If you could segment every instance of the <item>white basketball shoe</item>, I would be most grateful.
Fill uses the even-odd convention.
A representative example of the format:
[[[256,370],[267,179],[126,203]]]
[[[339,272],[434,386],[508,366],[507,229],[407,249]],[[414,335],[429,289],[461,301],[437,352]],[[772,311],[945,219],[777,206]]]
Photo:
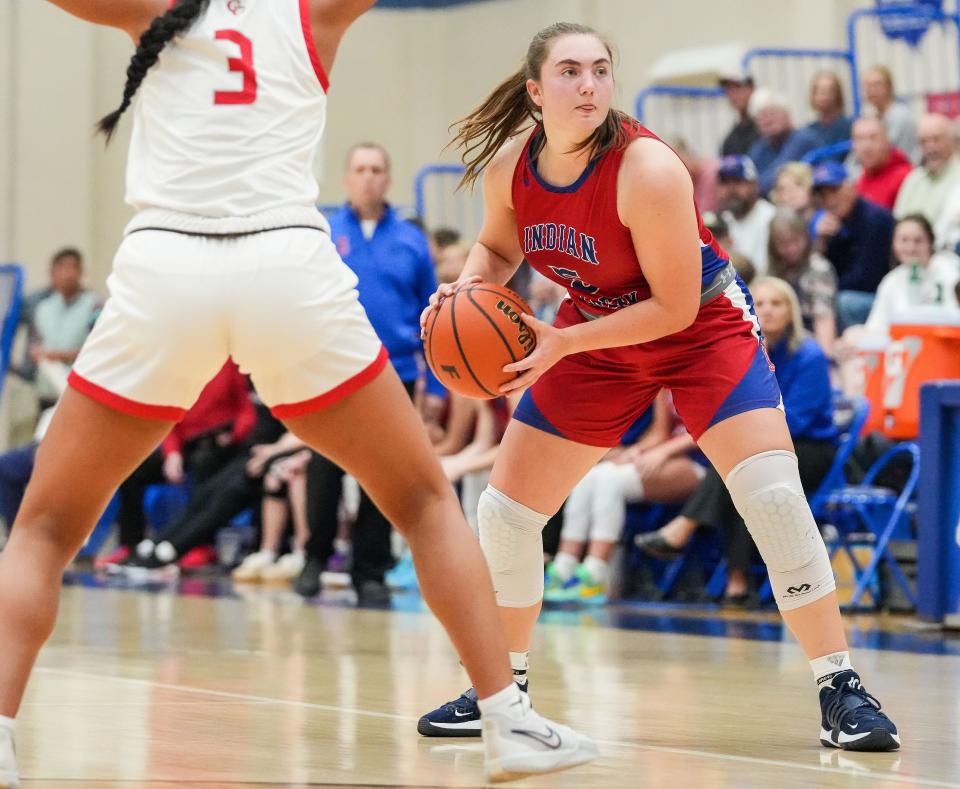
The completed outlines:
[[[17,767],[13,728],[6,725],[0,725],[0,789],[16,789],[21,786]]]
[[[508,708],[484,713],[481,720],[483,741],[485,748],[485,771],[488,782],[497,783],[515,780],[533,775],[563,770],[592,761],[599,756],[599,749],[593,741],[567,727],[546,719],[533,710],[528,695],[517,690],[517,698]]]

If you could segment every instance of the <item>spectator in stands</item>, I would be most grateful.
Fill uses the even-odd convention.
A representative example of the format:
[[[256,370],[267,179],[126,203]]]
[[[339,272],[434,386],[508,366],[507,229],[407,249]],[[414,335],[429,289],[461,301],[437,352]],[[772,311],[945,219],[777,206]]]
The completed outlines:
[[[701,212],[715,210],[717,206],[717,197],[716,193],[718,161],[715,157],[701,155],[694,150],[685,138],[679,137],[670,141],[671,146],[683,162],[691,176],[694,188],[694,197]]]
[[[893,236],[893,267],[880,283],[874,303],[864,328],[872,334],[888,334],[892,318],[897,314],[916,306],[927,305],[943,306],[955,310],[960,309],[956,295],[956,290],[960,277],[960,259],[952,252],[936,252],[934,231],[926,218],[919,213],[898,219]]]
[[[263,480],[263,498],[261,504],[261,538],[258,550],[248,555],[230,575],[235,582],[288,582],[298,577],[305,565],[305,548],[310,532],[307,514],[306,468],[314,454],[308,447],[270,463]],[[288,517],[293,525],[292,551],[283,554],[281,550]]]
[[[36,304],[33,317],[33,330],[29,350],[30,356],[34,363],[50,362],[68,367],[72,365],[98,314],[101,304],[100,298],[82,285],[84,271],[82,254],[74,248],[67,248],[55,253],[50,266],[51,292]],[[42,408],[51,406],[59,394],[58,389],[41,374],[38,380],[38,394]]]
[[[737,252],[747,257],[759,274],[767,271],[767,252],[769,233],[769,223],[775,213],[775,208],[759,195],[757,170],[752,160],[745,156],[728,156],[721,159],[718,170],[718,201],[723,212],[722,216],[728,227],[734,247],[727,252]]]
[[[749,112],[750,100],[754,90],[754,83],[752,77],[737,73],[731,73],[720,76],[719,85],[723,90],[728,101],[738,115],[737,121],[722,142],[720,150],[721,157],[736,155],[746,155],[754,143],[759,139],[760,133],[753,118]]]
[[[464,245],[458,242],[445,245],[438,252],[436,259],[436,276],[439,283],[453,283],[459,276],[466,262],[469,249]]]
[[[209,478],[192,489],[185,509],[174,518],[159,535],[143,540],[136,548],[135,555],[124,564],[133,574],[143,570],[158,570],[177,562],[194,549],[211,543],[219,530],[229,525],[232,519],[249,509],[259,507],[263,493],[263,478],[272,461],[300,450],[303,445],[289,434],[262,403],[255,402],[256,421],[249,437],[250,449],[235,456]]]
[[[856,183],[856,189],[863,197],[892,211],[901,186],[913,168],[912,163],[904,153],[890,145],[883,122],[876,117],[861,117],[854,122],[852,133],[852,152],[861,169],[861,174]]]
[[[798,298],[805,331],[811,331],[826,353],[830,353],[837,335],[836,326],[835,304],[837,289],[837,278],[832,264],[819,253],[814,250],[807,223],[801,215],[788,208],[779,209],[770,226],[769,263],[769,274],[784,280],[792,286]]]
[[[625,525],[627,503],[645,502],[681,502],[691,494],[705,474],[704,465],[691,457],[696,451],[695,443],[683,427],[675,411],[669,391],[662,389],[650,410],[629,431],[619,446],[612,449],[574,488],[564,506],[564,517],[559,550],[547,569],[544,599],[548,602],[605,602],[610,573],[609,562]]]
[[[776,208],[790,208],[809,222],[815,211],[813,203],[812,184],[812,169],[810,165],[800,162],[791,162],[782,166],[777,173],[773,189],[771,193],[771,200]]]
[[[756,89],[750,101],[750,113],[754,117],[761,136],[751,147],[748,154],[758,169],[760,193],[765,196],[772,190],[777,172],[785,163],[801,160],[805,154],[818,147],[818,136],[808,128],[798,130],[794,128],[789,106],[785,97],[765,88]]]
[[[885,65],[875,65],[865,71],[862,76],[862,92],[867,105],[864,114],[874,114],[883,121],[891,145],[901,150],[914,162],[919,162],[920,153],[917,141],[917,133],[916,122],[909,108],[902,102],[896,100],[891,72]]]
[[[914,169],[904,181],[894,207],[894,213],[898,218],[917,213],[923,214],[933,227],[937,227],[951,193],[960,187],[960,158],[953,152],[952,131],[949,119],[939,114],[927,114],[920,119],[917,129],[923,156],[922,164]]]
[[[894,222],[893,216],[888,210],[865,199],[858,194],[853,184],[848,181],[846,167],[838,162],[829,161],[815,166],[813,173],[814,196],[821,208],[813,220],[816,249],[821,251],[834,267],[838,280],[837,314],[838,330],[864,322],[872,305],[877,286],[887,272]]]
[[[819,71],[812,77],[810,85],[810,105],[818,118],[806,127],[810,131],[816,136],[818,148],[836,144],[851,139],[852,120],[845,113],[845,102],[842,85],[838,76],[832,71]]]
[[[387,349],[391,360],[412,399],[422,370],[426,370],[426,392],[422,400],[422,415],[428,427],[438,421],[445,402],[445,391],[423,362],[423,348],[420,336],[419,315],[437,286],[437,277],[425,235],[415,227],[401,220],[385,200],[390,184],[390,159],[384,147],[373,143],[358,143],[348,151],[344,181],[348,203],[330,219],[333,239],[344,261],[357,274],[359,297],[375,330]],[[383,576],[393,563],[390,544],[391,526],[362,492],[361,515],[354,526],[354,558],[353,579],[362,604],[382,604],[390,599]]]
[[[836,450],[837,432],[833,419],[832,392],[827,358],[820,346],[803,331],[799,304],[791,286],[779,278],[763,277],[754,282],[752,289],[757,313],[782,394],[788,424],[798,460],[801,480],[806,495],[815,491],[829,468]],[[749,598],[749,571],[756,558],[754,545],[719,475],[711,468],[683,508],[681,515],[656,532],[638,535],[635,543],[645,552],[659,558],[677,558],[699,525],[706,524],[723,530],[725,555],[728,562],[728,574],[725,599],[732,604],[744,604]]]
[[[461,241],[461,234],[458,230],[447,227],[440,227],[428,234],[428,239],[431,258],[435,261],[439,259],[439,253],[446,247],[453,244],[459,244]]]
[[[144,512],[144,496],[147,486],[164,482],[177,485],[184,483],[188,472],[193,485],[198,485],[210,478],[234,457],[245,451],[245,443],[255,424],[256,414],[250,398],[248,381],[232,360],[227,362],[214,378],[205,386],[194,405],[171,431],[161,446],[136,469],[120,487],[120,507],[117,519],[120,539],[117,551],[97,562],[100,566],[125,561],[146,534],[146,520]]]

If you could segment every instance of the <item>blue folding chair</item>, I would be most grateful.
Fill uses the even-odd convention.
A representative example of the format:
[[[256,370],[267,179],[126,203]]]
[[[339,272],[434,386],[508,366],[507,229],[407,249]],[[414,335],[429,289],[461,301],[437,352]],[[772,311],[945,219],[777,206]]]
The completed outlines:
[[[887,546],[892,538],[913,539],[911,520],[916,508],[914,499],[920,472],[920,450],[914,442],[904,442],[892,447],[871,466],[861,484],[842,487],[827,494],[824,507],[837,530],[838,538],[830,548],[831,559],[840,548],[845,551],[854,569],[856,585],[847,607],[858,607],[865,592],[877,582],[876,574],[881,562],[886,564],[894,581],[899,585],[912,605],[916,606],[916,594]],[[901,456],[908,456],[911,461],[911,468],[901,492],[876,485],[875,481],[890,463]],[[855,535],[866,535],[873,548],[873,554],[866,566],[861,566],[852,547],[864,543],[863,539],[850,539]]]
[[[832,492],[847,485],[845,466],[858,442],[860,435],[869,416],[869,402],[863,397],[848,399],[840,392],[835,390],[833,394],[834,406],[834,420],[839,432],[839,439],[836,454],[827,472],[814,493],[808,499],[811,510],[816,521],[820,524],[824,517],[826,501]],[[717,565],[707,584],[706,593],[708,597],[717,598],[721,596],[726,585],[727,562],[724,558]],[[766,577],[758,595],[761,602],[770,602],[773,597],[769,579]],[[766,576],[766,566],[758,565],[757,569]]]
[[[0,315],[2,315],[2,324],[0,324],[0,395],[2,390],[8,368],[19,319],[22,299],[24,276],[23,268],[16,264],[2,264],[0,268]]]

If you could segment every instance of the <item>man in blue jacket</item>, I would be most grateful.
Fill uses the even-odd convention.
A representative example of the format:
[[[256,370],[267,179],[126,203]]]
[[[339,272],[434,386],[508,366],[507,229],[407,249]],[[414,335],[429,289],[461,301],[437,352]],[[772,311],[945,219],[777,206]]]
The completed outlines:
[[[343,260],[357,274],[359,298],[374,328],[388,352],[391,362],[413,399],[419,380],[425,377],[425,390],[419,399],[425,422],[437,421],[447,393],[425,365],[418,317],[438,285],[426,235],[416,226],[400,217],[385,200],[390,184],[390,159],[384,147],[373,143],[360,143],[349,149],[343,181],[348,202],[329,218],[332,238]],[[390,524],[361,490],[361,502],[353,533],[353,557],[352,580],[361,604],[385,604],[390,600],[383,576],[392,565]],[[329,524],[314,524],[307,564],[295,586],[302,595],[311,596],[319,590],[319,573],[328,557],[333,538]],[[318,461],[312,464],[317,477],[343,473],[330,464]],[[330,485],[310,475],[319,488],[329,489]]]

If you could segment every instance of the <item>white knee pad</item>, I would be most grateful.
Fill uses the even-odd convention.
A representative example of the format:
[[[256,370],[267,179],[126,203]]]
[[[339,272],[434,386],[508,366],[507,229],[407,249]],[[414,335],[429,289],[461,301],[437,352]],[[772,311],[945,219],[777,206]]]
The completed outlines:
[[[835,582],[827,551],[805,498],[800,480],[796,455],[789,451],[778,450],[760,453],[741,462],[729,473],[725,481],[737,510],[743,518],[767,566],[777,605],[782,610],[792,610],[816,601],[835,589]]]
[[[478,507],[478,522],[480,543],[490,569],[498,605],[506,607],[529,607],[539,602],[543,595],[543,554],[542,529],[550,517],[527,508],[489,485],[480,496]]]

